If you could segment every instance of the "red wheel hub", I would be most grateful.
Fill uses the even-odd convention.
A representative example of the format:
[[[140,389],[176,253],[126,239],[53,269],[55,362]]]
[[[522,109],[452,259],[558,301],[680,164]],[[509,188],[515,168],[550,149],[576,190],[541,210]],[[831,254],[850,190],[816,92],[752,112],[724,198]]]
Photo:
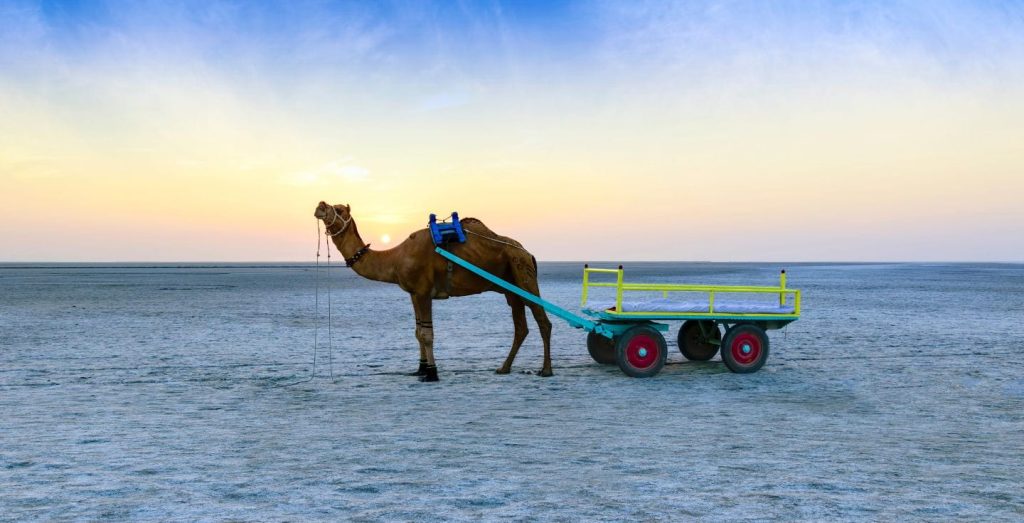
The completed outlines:
[[[633,367],[639,369],[645,369],[655,365],[659,356],[658,351],[660,350],[657,342],[652,336],[645,334],[637,334],[630,339],[626,348],[626,361]]]
[[[756,362],[760,357],[762,350],[762,343],[760,337],[753,333],[745,332],[739,334],[733,338],[730,349],[733,360],[740,365],[750,365]]]

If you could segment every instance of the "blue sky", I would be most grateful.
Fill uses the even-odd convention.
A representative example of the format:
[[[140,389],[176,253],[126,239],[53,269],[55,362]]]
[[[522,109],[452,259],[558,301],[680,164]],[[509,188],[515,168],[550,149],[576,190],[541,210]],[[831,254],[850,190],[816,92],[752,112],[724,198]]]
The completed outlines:
[[[364,210],[360,230],[400,239],[430,212],[458,209],[534,246],[540,259],[968,259],[1023,260],[1024,244],[1014,238],[1024,219],[1015,195],[1024,191],[1024,131],[1024,3],[1006,2],[44,2],[12,0],[0,3],[0,176],[8,189],[0,213],[0,239],[14,246],[16,259],[232,259],[295,259],[302,244],[295,233],[309,217],[308,201],[337,200]],[[59,251],[32,232],[55,226],[43,203],[57,191],[75,195],[73,211],[85,217],[74,248]],[[272,217],[271,242],[234,238],[236,224],[222,218],[224,204]],[[167,254],[125,240],[138,232],[130,218],[155,205],[167,219],[146,229],[156,244],[177,246]],[[620,254],[605,238],[635,232],[619,218],[595,226],[589,216],[624,216],[646,225],[635,252]],[[751,236],[748,247],[727,240],[736,235]],[[545,223],[561,223],[567,232],[555,235]]]

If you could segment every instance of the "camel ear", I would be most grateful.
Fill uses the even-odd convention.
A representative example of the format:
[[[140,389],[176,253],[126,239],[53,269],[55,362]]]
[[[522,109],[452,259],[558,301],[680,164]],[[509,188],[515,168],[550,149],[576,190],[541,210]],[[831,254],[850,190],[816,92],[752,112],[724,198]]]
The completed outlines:
[[[344,206],[346,210],[346,211],[350,212],[351,208],[350,205],[344,205]]]

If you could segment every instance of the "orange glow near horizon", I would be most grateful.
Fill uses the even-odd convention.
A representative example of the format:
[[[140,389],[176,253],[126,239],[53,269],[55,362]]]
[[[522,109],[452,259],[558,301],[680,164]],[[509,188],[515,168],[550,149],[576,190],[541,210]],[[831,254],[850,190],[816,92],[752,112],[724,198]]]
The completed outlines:
[[[672,19],[620,28],[614,17],[588,12],[587,31],[565,37],[585,39],[594,51],[575,62],[550,42],[525,32],[501,44],[504,54],[483,60],[449,49],[434,57],[437,69],[409,69],[416,47],[356,26],[341,36],[366,35],[365,48],[319,43],[301,59],[274,55],[255,34],[237,34],[238,62],[218,63],[201,41],[179,49],[164,48],[150,26],[129,16],[118,38],[96,34],[82,50],[63,48],[42,14],[31,22],[10,17],[8,33],[0,84],[0,261],[300,261],[312,259],[315,229],[312,211],[319,201],[350,204],[365,239],[383,248],[394,246],[425,223],[429,212],[479,217],[498,233],[518,238],[542,260],[849,260],[1024,260],[1024,207],[1017,201],[1024,192],[1024,34],[1017,25],[985,26],[991,45],[1007,51],[1005,61],[992,58],[972,69],[974,54],[943,56],[940,43],[876,41],[874,33],[838,36],[808,25],[804,39],[830,45],[802,45],[770,32],[703,56],[684,35],[651,33]],[[733,23],[707,29],[732,34],[751,13],[736,13]],[[124,42],[153,45],[142,53]],[[634,40],[619,40],[625,30],[635,30]],[[783,17],[773,22],[784,30],[792,21]],[[198,31],[185,20],[179,31]]]

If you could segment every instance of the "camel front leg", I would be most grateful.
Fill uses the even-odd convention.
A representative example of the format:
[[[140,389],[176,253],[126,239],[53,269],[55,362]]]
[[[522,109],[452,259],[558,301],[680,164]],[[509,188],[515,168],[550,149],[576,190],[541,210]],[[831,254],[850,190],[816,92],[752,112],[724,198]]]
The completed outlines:
[[[412,296],[416,325],[416,336],[418,343],[420,357],[419,361],[419,365],[417,370],[406,375],[413,376],[425,376],[427,373],[427,366],[428,362],[426,353],[426,349],[421,332],[421,328],[432,329],[432,321],[425,321],[421,318],[421,313],[416,304],[416,297]]]
[[[416,323],[417,332],[416,334],[418,342],[420,356],[418,369],[416,371],[406,374],[410,376],[425,376],[428,370],[426,370],[428,361],[426,357],[426,353],[424,345],[419,339],[420,337],[419,330],[421,326],[421,321],[417,318]],[[427,322],[426,327],[428,328],[432,328],[431,324]]]
[[[430,296],[412,295],[412,299],[416,320],[416,336],[420,346],[421,362],[421,368],[420,381],[429,382],[439,381],[436,365],[433,354],[432,300]]]

